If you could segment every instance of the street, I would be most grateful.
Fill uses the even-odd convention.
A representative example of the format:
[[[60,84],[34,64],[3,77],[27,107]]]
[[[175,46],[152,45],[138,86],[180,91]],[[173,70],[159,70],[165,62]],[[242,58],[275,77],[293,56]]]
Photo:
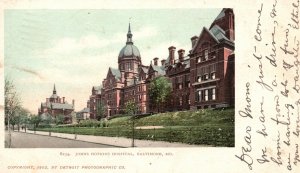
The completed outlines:
[[[75,140],[49,136],[38,135],[26,133],[18,132],[13,132],[12,130],[11,135],[11,148],[108,148],[117,147],[115,146],[108,145],[102,144],[98,144],[94,143]],[[8,136],[8,132],[6,130],[5,132],[5,147],[7,147]]]

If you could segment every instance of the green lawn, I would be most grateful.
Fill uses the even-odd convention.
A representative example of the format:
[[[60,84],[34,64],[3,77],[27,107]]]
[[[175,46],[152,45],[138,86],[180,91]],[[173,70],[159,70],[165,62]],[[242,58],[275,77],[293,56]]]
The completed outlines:
[[[234,109],[218,110],[208,110],[189,111],[175,112],[163,113],[135,119],[135,127],[148,126],[163,126],[163,128],[149,129],[135,129],[135,138],[138,139],[153,140],[175,142],[180,142],[192,144],[233,147],[234,145]],[[58,132],[65,133],[72,133],[90,135],[109,136],[132,137],[132,119],[129,117],[122,117],[118,118],[115,118],[108,121],[108,127],[66,127],[44,128],[38,128],[37,130]]]

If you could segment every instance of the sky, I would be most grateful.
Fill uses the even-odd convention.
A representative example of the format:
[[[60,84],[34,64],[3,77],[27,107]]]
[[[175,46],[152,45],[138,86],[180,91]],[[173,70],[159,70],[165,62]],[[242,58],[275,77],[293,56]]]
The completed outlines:
[[[168,57],[168,47],[175,46],[176,50],[185,49],[187,54],[191,47],[191,42],[190,38],[196,35],[199,36],[203,27],[209,27],[213,21],[221,11],[221,9],[209,9],[204,9],[120,9],[116,10],[112,9],[86,10],[5,10],[4,15],[4,70],[5,76],[11,79],[14,83],[21,99],[23,107],[27,108],[30,112],[36,114],[41,103],[52,94],[54,83],[56,86],[57,94],[61,97],[65,96],[67,102],[72,103],[73,98],[75,101],[75,111],[79,111],[86,107],[86,103],[90,96],[92,87],[101,85],[103,79],[106,77],[109,67],[117,68],[118,55],[120,50],[125,46],[129,22],[130,22],[134,45],[138,47],[144,65],[149,65],[151,60],[155,57],[159,57],[159,61]]]

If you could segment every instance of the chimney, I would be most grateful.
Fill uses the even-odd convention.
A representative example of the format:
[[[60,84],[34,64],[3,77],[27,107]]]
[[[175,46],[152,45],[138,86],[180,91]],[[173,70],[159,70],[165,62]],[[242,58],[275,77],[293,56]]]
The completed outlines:
[[[152,60],[154,61],[154,65],[157,66],[158,66],[158,59],[160,59],[156,57]]]
[[[224,22],[228,23],[224,26],[226,26],[225,33],[226,37],[232,41],[234,41],[235,40],[234,35],[234,14],[232,9],[231,8],[227,8],[225,11],[226,21]]]
[[[169,56],[170,60],[169,58],[170,62],[169,61],[170,65],[173,65],[175,61],[175,53],[176,47],[172,46],[168,48],[169,50]]]
[[[62,97],[62,103],[65,103],[65,97]]]
[[[75,100],[73,98],[72,103],[73,108],[75,108]]]
[[[164,66],[166,61],[167,60],[163,59],[161,61],[161,65]]]
[[[180,49],[179,51],[178,49],[178,53],[179,61],[182,62],[184,61],[184,56],[185,50],[184,49]]]
[[[193,48],[198,40],[198,36],[193,36],[191,39],[192,44],[192,48]]]

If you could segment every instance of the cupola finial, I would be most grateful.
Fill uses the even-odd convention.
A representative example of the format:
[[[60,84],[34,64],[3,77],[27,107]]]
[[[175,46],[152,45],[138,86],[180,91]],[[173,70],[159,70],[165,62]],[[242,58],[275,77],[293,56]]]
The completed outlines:
[[[53,94],[56,94],[56,88],[54,83]]]
[[[130,21],[129,24],[127,36],[127,40],[126,44],[133,44],[132,39],[132,35],[131,30]]]

